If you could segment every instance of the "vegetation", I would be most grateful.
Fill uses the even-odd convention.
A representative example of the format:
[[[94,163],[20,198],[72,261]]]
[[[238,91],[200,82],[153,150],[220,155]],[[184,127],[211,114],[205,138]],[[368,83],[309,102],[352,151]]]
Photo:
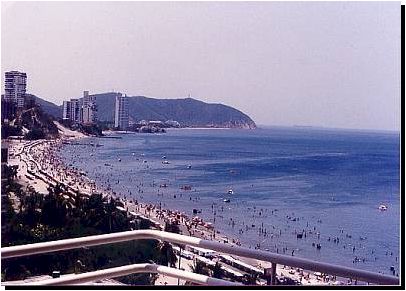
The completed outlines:
[[[24,138],[28,140],[32,140],[45,139],[46,137],[45,133],[42,128],[35,127],[30,130],[25,134]]]
[[[114,122],[110,121],[98,121],[97,124],[98,126],[102,131],[107,130],[111,130],[115,129],[114,126]]]
[[[57,127],[54,123],[52,117],[42,111],[40,107],[36,106],[31,108],[27,110],[22,111],[17,119],[21,124],[21,126],[26,128],[30,130],[27,134],[29,139],[46,138],[52,138],[57,137],[59,133]]]
[[[18,136],[22,135],[22,130],[21,126],[15,125],[6,124],[2,124],[1,127],[1,138],[4,139],[8,138],[10,136]]]
[[[61,185],[57,185],[48,189],[48,195],[39,194],[31,189],[23,189],[15,180],[15,169],[5,166],[2,175],[2,202],[2,247],[54,240],[130,230],[151,226],[143,221],[132,220],[124,213],[117,210],[118,203],[114,198],[108,199],[100,194],[94,194],[88,197],[79,193],[71,199],[66,198],[66,189]],[[137,263],[144,263],[152,260],[161,264],[174,266],[176,259],[171,245],[159,243],[155,240],[138,240],[133,241],[101,246],[64,251],[41,255],[7,259],[2,261],[2,280],[6,281],[23,279],[29,276],[50,274],[55,270],[61,271],[62,274],[77,272],[77,264],[80,260],[81,271],[90,271]],[[135,274],[130,276],[120,277],[121,281],[128,284],[152,284],[157,277],[146,274]],[[19,202],[10,200],[12,196],[18,198]]]
[[[98,125],[94,124],[84,125],[85,124],[80,124],[78,125],[79,131],[80,131],[84,133],[84,134],[96,136],[103,136],[102,131],[102,130]]]

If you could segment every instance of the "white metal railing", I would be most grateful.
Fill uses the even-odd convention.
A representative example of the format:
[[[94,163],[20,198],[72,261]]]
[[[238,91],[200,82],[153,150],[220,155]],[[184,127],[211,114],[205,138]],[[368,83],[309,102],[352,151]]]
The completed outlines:
[[[27,283],[27,285],[37,286],[35,285],[46,286],[69,285],[84,284],[104,279],[113,278],[124,276],[137,273],[155,273],[177,278],[196,283],[200,285],[223,286],[237,286],[242,285],[241,283],[233,282],[210,277],[203,275],[185,271],[160,265],[145,263],[147,264],[134,264],[101,270],[77,274],[72,274],[61,276],[63,277],[49,279]],[[13,285],[11,282],[6,285]]]
[[[155,230],[136,230],[122,232],[68,239],[39,243],[16,246],[1,248],[1,255],[2,259],[38,254],[84,247],[115,243],[119,242],[142,239],[155,239],[183,245],[190,245],[244,257],[257,259],[263,261],[271,262],[275,269],[276,264],[280,264],[328,274],[346,278],[351,278],[356,280],[385,285],[399,285],[399,278],[394,276],[385,275],[368,271],[362,270],[296,257],[258,250],[254,250],[234,245],[221,243],[178,234]]]

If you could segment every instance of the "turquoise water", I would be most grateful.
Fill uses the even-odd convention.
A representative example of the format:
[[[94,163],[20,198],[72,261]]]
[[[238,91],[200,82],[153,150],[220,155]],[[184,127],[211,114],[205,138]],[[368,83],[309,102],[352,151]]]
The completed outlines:
[[[223,233],[239,239],[244,246],[272,251],[389,274],[392,265],[398,273],[400,207],[399,180],[399,137],[398,133],[295,128],[276,128],[245,130],[212,129],[204,130],[170,130],[165,134],[156,135],[142,134],[122,134],[120,139],[87,138],[80,143],[99,143],[101,147],[85,145],[66,145],[61,154],[66,161],[87,172],[89,177],[96,180],[100,185],[109,186],[123,196],[183,211],[192,216],[193,207],[200,210],[199,216],[212,223]],[[387,211],[378,211],[380,203],[389,206]],[[185,185],[191,185],[191,191],[179,189]],[[298,233],[307,234],[301,239],[296,238]],[[223,199],[229,199],[231,203],[225,203]],[[322,248],[316,249],[318,243]],[[231,189],[234,194],[227,193]],[[158,187],[164,184],[168,187]]]

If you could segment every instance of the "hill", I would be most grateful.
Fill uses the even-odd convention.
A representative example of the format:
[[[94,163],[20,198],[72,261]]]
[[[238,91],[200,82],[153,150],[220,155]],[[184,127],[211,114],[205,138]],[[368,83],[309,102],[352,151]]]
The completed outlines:
[[[174,99],[162,99],[150,98],[142,96],[129,97],[129,110],[130,118],[135,121],[148,120],[159,120],[161,121],[174,120],[178,121],[182,127],[216,127],[239,128],[256,128],[256,124],[249,116],[234,108],[221,104],[209,104],[192,98]],[[114,122],[115,93],[104,93],[102,94],[95,94],[98,110],[97,114],[99,121]],[[58,118],[62,117],[62,107],[43,100],[37,97],[37,101],[46,112]]]
[[[38,97],[34,95],[28,94],[26,94],[34,98],[35,102],[41,107],[43,111],[57,119],[62,117],[62,106],[58,106],[53,103],[49,102]]]

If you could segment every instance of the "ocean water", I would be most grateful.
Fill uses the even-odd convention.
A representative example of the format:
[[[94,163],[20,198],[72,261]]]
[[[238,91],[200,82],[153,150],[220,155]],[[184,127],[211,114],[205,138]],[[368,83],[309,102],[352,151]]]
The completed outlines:
[[[400,171],[399,134],[386,132],[350,131],[321,129],[272,127],[267,129],[247,130],[215,129],[194,129],[170,130],[165,134],[120,134],[121,139],[89,138],[80,141],[81,145],[65,145],[59,154],[67,163],[86,171],[88,176],[100,185],[109,186],[122,196],[160,205],[165,208],[181,210],[191,216],[194,208],[202,211],[198,215],[214,225],[223,234],[239,239],[243,246],[262,249],[362,269],[390,274],[390,266],[399,271],[400,207],[399,179]],[[387,205],[388,211],[377,210],[380,204]],[[297,238],[297,233],[307,233],[302,239]],[[179,189],[185,185],[191,185],[191,190]],[[93,142],[102,146],[98,147],[86,145]],[[233,194],[227,193],[232,188]],[[230,199],[228,204],[223,199]],[[164,184],[168,187],[158,187]]]

